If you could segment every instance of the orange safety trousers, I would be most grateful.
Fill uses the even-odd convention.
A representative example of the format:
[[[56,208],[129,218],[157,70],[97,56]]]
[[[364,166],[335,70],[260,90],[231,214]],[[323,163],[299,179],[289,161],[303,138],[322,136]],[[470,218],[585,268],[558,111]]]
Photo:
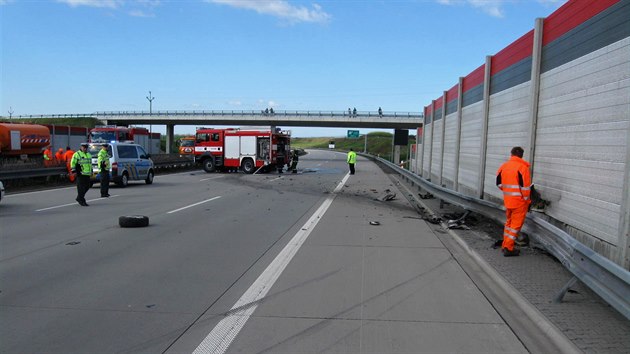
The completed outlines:
[[[502,248],[506,248],[509,252],[514,250],[514,245],[516,240],[525,220],[528,210],[528,205],[526,204],[516,208],[506,208],[506,222],[504,228]]]

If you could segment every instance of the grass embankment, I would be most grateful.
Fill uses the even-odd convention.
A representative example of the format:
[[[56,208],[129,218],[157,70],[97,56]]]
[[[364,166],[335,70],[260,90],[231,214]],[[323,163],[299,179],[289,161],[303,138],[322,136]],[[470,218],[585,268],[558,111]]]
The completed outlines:
[[[328,137],[320,138],[291,138],[291,147],[301,149],[317,148],[318,149],[328,149],[330,141],[334,141],[335,146],[335,150],[342,151],[348,151],[351,147],[354,151],[363,152],[365,147],[365,135],[358,138],[353,139],[341,137],[333,138]],[[392,144],[393,134],[385,132],[372,132],[367,135],[367,153],[380,156],[385,159],[391,160],[392,150]],[[408,160],[409,146],[401,146],[401,160]],[[409,144],[415,144],[415,137],[410,135]]]

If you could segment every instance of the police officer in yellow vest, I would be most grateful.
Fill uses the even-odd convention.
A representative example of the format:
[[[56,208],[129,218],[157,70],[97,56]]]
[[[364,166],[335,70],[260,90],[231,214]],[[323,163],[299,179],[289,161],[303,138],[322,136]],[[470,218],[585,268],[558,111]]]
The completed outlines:
[[[108,192],[109,188],[110,176],[110,158],[107,151],[108,146],[107,142],[101,145],[101,149],[97,156],[97,166],[99,167],[100,179],[100,189],[101,197],[105,198],[110,196]]]
[[[353,150],[352,148],[351,148],[347,156],[347,162],[349,166],[351,176],[352,175],[356,174],[355,173],[356,153]]]
[[[70,162],[71,169],[77,176],[77,196],[76,201],[82,206],[89,206],[85,199],[85,195],[90,187],[90,182],[92,171],[91,156],[87,151],[88,147],[88,143],[81,143],[79,151],[75,152]]]

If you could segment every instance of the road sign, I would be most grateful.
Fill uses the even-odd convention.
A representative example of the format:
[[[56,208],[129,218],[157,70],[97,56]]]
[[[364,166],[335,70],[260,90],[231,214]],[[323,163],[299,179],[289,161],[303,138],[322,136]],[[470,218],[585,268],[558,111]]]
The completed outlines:
[[[348,130],[347,133],[347,137],[350,138],[359,138],[359,130]]]

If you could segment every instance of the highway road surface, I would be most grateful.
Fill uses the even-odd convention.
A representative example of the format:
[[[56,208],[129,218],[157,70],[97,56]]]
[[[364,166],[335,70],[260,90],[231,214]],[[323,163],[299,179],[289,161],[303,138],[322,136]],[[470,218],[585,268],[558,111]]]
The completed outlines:
[[[125,188],[111,187],[111,198],[99,198],[98,185],[87,193],[88,208],[75,203],[76,189],[68,188],[9,195],[0,205],[0,351],[4,353],[280,353],[525,352],[532,351],[496,308],[511,309],[508,300],[500,306],[490,302],[431,228],[402,196],[404,192],[375,164],[360,156],[356,175],[349,176],[344,154],[325,151],[311,151],[300,159],[298,174],[260,174],[188,172],[157,177],[151,186],[139,181]],[[120,228],[118,216],[141,215],[150,217],[150,226],[142,228]],[[379,200],[388,193],[398,193],[389,203]]]

